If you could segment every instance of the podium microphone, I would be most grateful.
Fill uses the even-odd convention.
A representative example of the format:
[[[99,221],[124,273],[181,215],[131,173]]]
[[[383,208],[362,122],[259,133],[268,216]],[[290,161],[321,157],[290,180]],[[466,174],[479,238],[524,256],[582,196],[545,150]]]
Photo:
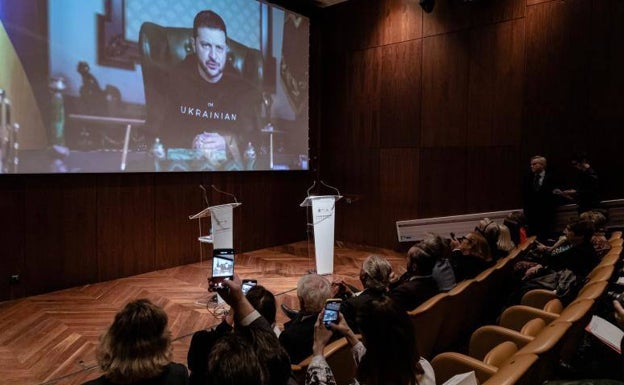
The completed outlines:
[[[207,195],[207,191],[204,186],[200,184],[199,186],[202,191],[202,195],[207,207],[211,206],[210,205],[209,202]]]
[[[214,184],[210,186],[214,189],[214,190],[218,192],[232,197],[233,198],[235,203],[238,203],[236,196],[230,193],[225,192],[221,190],[219,190]]]

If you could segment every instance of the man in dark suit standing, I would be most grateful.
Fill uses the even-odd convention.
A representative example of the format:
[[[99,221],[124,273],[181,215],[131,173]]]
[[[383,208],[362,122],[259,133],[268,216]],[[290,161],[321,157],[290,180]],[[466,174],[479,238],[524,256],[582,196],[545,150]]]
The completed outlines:
[[[545,157],[537,155],[531,158],[530,166],[531,172],[524,184],[524,190],[523,194],[524,200],[524,214],[527,220],[529,234],[534,235],[540,240],[546,240],[551,234],[555,211],[556,203],[556,196],[557,190],[552,175],[546,171],[546,167],[547,161]]]

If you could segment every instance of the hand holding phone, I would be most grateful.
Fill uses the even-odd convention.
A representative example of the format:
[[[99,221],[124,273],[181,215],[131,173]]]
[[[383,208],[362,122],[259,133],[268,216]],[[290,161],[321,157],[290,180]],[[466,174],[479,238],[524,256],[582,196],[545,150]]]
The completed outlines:
[[[338,298],[331,298],[326,300],[323,318],[323,322],[325,326],[328,330],[331,323],[337,324],[339,317],[339,313],[340,307],[342,300]]]
[[[257,285],[257,280],[251,279],[244,279],[242,282],[242,291],[244,295],[247,295],[248,292],[252,287]]]
[[[209,290],[213,291],[224,288],[222,281],[232,279],[234,275],[234,249],[214,249],[213,254],[212,277],[209,281]]]

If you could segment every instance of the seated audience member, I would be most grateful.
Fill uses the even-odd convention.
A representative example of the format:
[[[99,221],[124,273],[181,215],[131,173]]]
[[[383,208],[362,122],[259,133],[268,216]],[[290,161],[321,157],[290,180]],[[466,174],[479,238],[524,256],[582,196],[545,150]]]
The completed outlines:
[[[492,266],[494,262],[491,256],[490,249],[486,240],[483,236],[476,232],[470,232],[464,237],[457,240],[452,240],[450,245],[454,248],[451,254],[451,261],[457,282],[473,278],[486,269]]]
[[[574,297],[580,285],[592,269],[598,264],[599,260],[591,243],[591,238],[593,234],[593,226],[592,222],[573,219],[564,231],[566,240],[554,249],[543,254],[539,262],[531,262],[535,265],[527,269],[523,277],[519,288],[513,291],[509,300],[511,304],[519,302],[523,294],[532,289],[540,289],[555,290],[560,300],[565,304],[569,303]],[[522,261],[518,264],[526,263]]]
[[[570,269],[578,278],[584,278],[599,262],[592,244],[591,240],[594,230],[592,222],[585,220],[575,219],[564,229],[565,240],[557,247],[544,253],[542,257],[542,262],[537,264],[526,271],[524,278],[526,279],[537,274],[541,271],[542,276],[546,270],[555,271],[560,271],[564,269]]]
[[[312,354],[313,337],[316,318],[324,307],[325,301],[331,294],[331,285],[329,281],[323,277],[317,274],[308,274],[300,278],[297,285],[297,295],[300,306],[300,311],[294,319],[284,324],[284,329],[280,335],[279,340],[288,353],[292,363],[298,363]]]
[[[588,220],[592,222],[594,226],[594,233],[592,237],[591,242],[595,250],[597,257],[601,258],[606,255],[611,248],[611,246],[606,236],[605,228],[607,221],[606,217],[599,211],[588,211],[580,214],[580,219],[584,220]]]
[[[415,308],[419,305],[439,292],[438,287],[432,276],[434,267],[436,260],[431,254],[417,245],[408,250],[407,271],[396,281],[390,284],[389,296],[394,300],[399,307],[405,311],[411,310]]]
[[[96,354],[98,363],[104,375],[85,384],[92,385],[125,384],[159,384],[166,385],[187,384],[188,378],[188,373],[184,365],[172,362],[171,335],[167,327],[168,319],[167,315],[163,309],[146,299],[140,299],[129,303],[116,315],[113,323],[101,338]]]
[[[329,330],[322,321],[322,313],[318,318],[314,331],[314,356],[307,370],[305,385],[336,385],[333,374],[324,357],[324,349],[330,340],[334,331],[345,336],[352,348],[353,354],[357,367],[356,377],[352,383],[356,384],[377,385],[435,385],[435,375],[433,369],[427,360],[419,356],[417,349],[414,329],[406,312],[401,309],[388,297],[384,296],[366,303],[363,307],[358,318],[363,342],[359,341],[342,316],[340,315],[338,324],[330,324]]]
[[[490,249],[491,254],[494,261],[498,260],[507,256],[509,253],[515,246],[511,239],[511,236],[508,228],[504,225],[500,225],[488,218],[483,218],[476,227],[475,231],[481,234],[486,240]]]
[[[432,270],[432,276],[440,292],[446,292],[450,290],[456,285],[456,281],[452,266],[449,259],[451,251],[449,243],[450,239],[445,239],[439,235],[430,233],[426,235],[424,239],[414,247],[418,248],[435,259],[435,263]]]
[[[504,221],[504,225],[508,227],[509,229],[512,241],[517,245],[520,245],[525,242],[527,238],[526,223],[525,217],[521,211],[513,211],[508,214]]]
[[[207,330],[201,330],[194,333],[192,337],[187,356],[187,361],[190,372],[190,385],[203,384],[205,381],[207,358],[211,350],[217,341],[222,337],[229,334],[233,331],[233,320],[234,313],[231,311],[224,316],[222,322],[217,326]],[[251,288],[246,295],[247,299],[254,309],[258,311],[271,326],[274,330],[276,311],[275,299],[272,293],[259,284]]]
[[[372,300],[380,297],[387,292],[392,268],[391,264],[384,258],[379,256],[371,255],[365,259],[361,268],[359,277],[364,289],[363,291],[343,300],[340,310],[351,329],[358,333],[359,329],[356,321],[356,317],[360,308],[364,305]]]
[[[236,275],[233,280],[224,281],[225,288],[217,290],[219,294],[232,309],[235,324],[234,333],[229,333],[216,341],[207,358],[207,368],[205,374],[204,384],[217,385],[285,385],[288,381],[290,374],[290,362],[287,354],[280,345],[268,321],[255,309],[242,292],[240,281]]]

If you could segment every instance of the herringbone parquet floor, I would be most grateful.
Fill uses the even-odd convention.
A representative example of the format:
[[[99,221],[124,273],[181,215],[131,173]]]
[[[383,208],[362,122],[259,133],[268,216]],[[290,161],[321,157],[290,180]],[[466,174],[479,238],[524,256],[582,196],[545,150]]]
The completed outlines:
[[[101,283],[93,284],[7,302],[0,303],[0,383],[8,385],[53,384],[80,384],[100,375],[95,358],[95,350],[99,337],[111,323],[117,311],[134,298],[147,298],[166,309],[174,342],[174,360],[186,364],[186,355],[193,332],[219,323],[221,306],[199,304],[197,300],[206,299],[206,278],[210,273],[210,261],[191,264]],[[309,257],[308,242],[296,243],[237,255],[235,271],[242,278],[253,278],[276,294],[278,303],[296,304],[296,283],[299,277],[314,267],[314,259]],[[371,253],[386,256],[399,274],[405,270],[405,256],[394,251],[338,243],[335,249],[334,275],[328,279],[341,279],[360,288],[358,277],[362,261]],[[278,324],[285,322],[285,317],[278,309]]]

